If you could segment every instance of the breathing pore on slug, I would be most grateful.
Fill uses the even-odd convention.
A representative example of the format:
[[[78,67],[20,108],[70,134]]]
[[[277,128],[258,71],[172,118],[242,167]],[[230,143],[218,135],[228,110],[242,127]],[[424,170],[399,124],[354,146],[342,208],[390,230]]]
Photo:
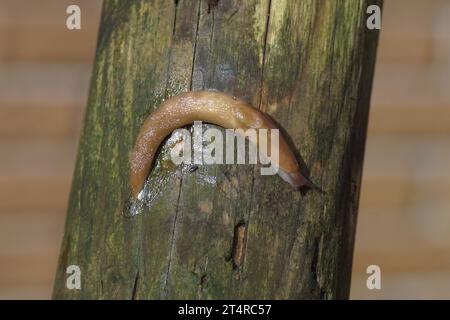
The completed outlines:
[[[227,129],[278,129],[275,123],[262,112],[248,104],[229,95],[215,91],[190,91],[173,96],[161,104],[145,121],[140,130],[131,156],[130,181],[133,198],[137,198],[151,169],[152,164],[160,145],[169,134],[176,129],[192,124],[196,121],[202,121],[218,125]],[[298,162],[293,152],[284,137],[279,135],[279,157],[277,165],[279,176],[297,190],[303,186],[320,190],[301,174]]]

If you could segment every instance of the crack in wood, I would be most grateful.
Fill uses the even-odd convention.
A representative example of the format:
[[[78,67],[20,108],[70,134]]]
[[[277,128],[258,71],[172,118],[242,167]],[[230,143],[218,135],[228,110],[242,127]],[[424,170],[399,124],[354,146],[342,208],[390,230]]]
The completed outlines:
[[[133,285],[132,290],[131,300],[136,300],[137,295],[137,291],[139,279],[139,271],[136,272],[138,273],[136,273]]]
[[[264,41],[263,48],[262,61],[260,81],[260,95],[259,100],[258,107],[259,111],[261,108],[263,92],[264,73],[266,56],[267,47],[267,43],[269,30],[270,18],[272,7],[272,0],[268,0],[267,16],[265,28]],[[253,173],[251,177],[251,184],[250,191],[251,189],[251,194],[248,212],[247,225],[247,229],[249,228],[251,215],[252,214],[254,197],[255,197],[255,177],[257,168],[255,167],[252,169]],[[248,240],[246,238],[246,243]]]
[[[219,2],[219,0],[207,0],[207,13],[210,14],[217,6]]]
[[[200,279],[200,286],[202,290],[206,289],[208,282],[209,278],[207,274],[203,274]]]
[[[265,28],[264,41],[262,59],[262,63],[260,81],[260,93],[258,109],[262,110],[261,109],[263,92],[264,72],[265,71],[266,57],[267,45],[269,30],[270,23],[270,19],[272,4],[272,0],[269,0],[268,3],[267,16]]]
[[[197,45],[199,29],[200,21],[201,1],[202,0],[199,0],[199,3],[197,17],[197,21],[195,34],[194,41],[193,58],[191,71],[190,88],[191,92],[193,89],[193,78],[195,67],[196,57],[197,49]]]
[[[315,237],[313,245],[313,255],[310,268],[311,273],[318,286],[320,287],[320,285],[318,279],[318,275],[317,271],[319,254],[320,246],[320,242],[319,237]]]
[[[173,25],[172,36],[174,36],[176,32],[177,15],[178,11],[179,0],[175,0],[175,6],[174,21]]]
[[[234,270],[238,270],[244,261],[246,244],[246,233],[247,227],[245,222],[241,221],[235,226],[234,233],[232,251],[232,261]]]
[[[175,237],[177,226],[179,211],[181,194],[182,192],[183,178],[181,174],[180,178],[178,194],[176,204],[175,215],[173,224],[172,229],[171,241],[169,250],[169,254],[166,272],[164,281],[163,292],[164,296],[168,296],[168,285],[171,267],[173,253],[175,245]],[[190,90],[192,90],[193,82],[193,78],[196,56],[197,44],[199,27],[200,17],[201,4],[201,0],[199,0],[197,17],[195,34],[194,43],[192,65],[190,77]],[[175,31],[175,24],[174,29]]]

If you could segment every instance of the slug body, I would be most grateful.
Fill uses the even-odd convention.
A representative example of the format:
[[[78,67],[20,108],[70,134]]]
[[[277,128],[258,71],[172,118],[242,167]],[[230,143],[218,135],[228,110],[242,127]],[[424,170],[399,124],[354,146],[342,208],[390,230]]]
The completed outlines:
[[[172,97],[167,100],[146,119],[138,135],[131,157],[130,183],[133,197],[137,198],[150,171],[155,155],[164,139],[176,129],[192,124],[196,121],[201,121],[214,124],[229,129],[278,129],[274,122],[263,113],[244,102],[226,94],[214,91],[190,91]],[[301,173],[297,160],[285,139],[280,134],[279,141],[279,147],[278,174],[295,188],[298,189],[303,186],[314,187]],[[267,141],[270,145],[270,137]]]

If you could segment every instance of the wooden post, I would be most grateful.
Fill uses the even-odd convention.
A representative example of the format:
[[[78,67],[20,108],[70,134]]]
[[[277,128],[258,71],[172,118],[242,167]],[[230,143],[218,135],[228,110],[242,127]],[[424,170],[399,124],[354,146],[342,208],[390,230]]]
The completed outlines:
[[[331,299],[348,297],[361,175],[378,32],[366,29],[366,7],[382,1],[288,0],[185,0],[121,1],[105,0],[89,97],[74,177],[60,259],[54,286],[54,298],[159,299],[261,299]],[[167,147],[163,148],[148,183],[153,200],[139,215],[128,217],[130,193],[128,182],[129,157],[136,135],[145,117],[166,98],[180,92],[201,89],[215,89],[235,95],[268,113],[286,130],[304,161],[311,180],[326,192],[295,192],[277,176],[260,176],[258,167],[247,165],[225,165],[201,166],[194,173],[166,166]],[[81,271],[81,290],[69,290],[66,286],[66,267],[77,264]]]

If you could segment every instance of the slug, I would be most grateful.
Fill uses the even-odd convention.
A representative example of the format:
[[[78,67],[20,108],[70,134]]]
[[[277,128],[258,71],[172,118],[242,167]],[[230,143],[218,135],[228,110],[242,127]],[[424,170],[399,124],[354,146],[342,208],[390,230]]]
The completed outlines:
[[[151,168],[155,155],[164,139],[174,130],[194,123],[194,121],[201,121],[218,125],[227,129],[278,129],[275,123],[266,115],[245,102],[223,93],[215,91],[190,91],[173,96],[161,104],[145,121],[141,128],[131,155],[130,183],[133,198],[137,199]],[[315,189],[319,189],[302,175],[296,157],[285,139],[280,134],[279,141],[279,148],[278,173],[280,177],[291,185],[297,190],[304,186]]]

